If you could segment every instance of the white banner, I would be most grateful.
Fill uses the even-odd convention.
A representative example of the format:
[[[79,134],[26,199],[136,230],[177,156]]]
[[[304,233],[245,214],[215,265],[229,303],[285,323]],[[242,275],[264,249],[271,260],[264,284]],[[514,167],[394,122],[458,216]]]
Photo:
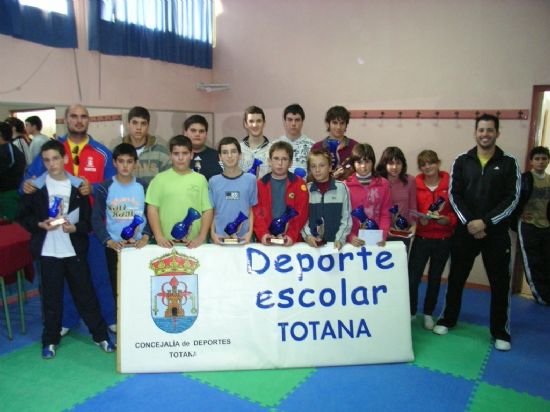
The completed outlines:
[[[347,244],[339,253],[331,244],[316,250],[302,242],[289,248],[256,244],[236,246],[203,245],[196,249],[177,247],[171,250],[152,245],[140,250],[129,248],[121,252],[119,282],[118,371],[126,373],[288,368],[411,361],[414,357],[412,349],[406,253],[403,242],[387,242],[386,247],[354,247]]]

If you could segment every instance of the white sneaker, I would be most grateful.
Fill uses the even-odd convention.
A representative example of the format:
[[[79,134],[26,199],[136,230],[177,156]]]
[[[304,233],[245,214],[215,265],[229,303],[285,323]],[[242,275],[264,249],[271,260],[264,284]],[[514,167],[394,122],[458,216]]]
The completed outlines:
[[[434,333],[438,335],[445,335],[447,334],[449,330],[448,327],[441,325],[435,325],[432,330],[433,332]]]
[[[63,327],[62,327],[60,331],[60,336],[65,336],[69,333],[70,329],[71,328]]]
[[[496,339],[494,345],[495,349],[499,350],[500,351],[507,351],[511,350],[511,343],[507,341],[499,339]]]
[[[116,334],[117,332],[117,326],[116,324],[112,324],[108,326],[108,328],[112,333]]]
[[[428,330],[433,330],[434,328],[435,323],[432,316],[430,315],[424,315],[424,328]]]

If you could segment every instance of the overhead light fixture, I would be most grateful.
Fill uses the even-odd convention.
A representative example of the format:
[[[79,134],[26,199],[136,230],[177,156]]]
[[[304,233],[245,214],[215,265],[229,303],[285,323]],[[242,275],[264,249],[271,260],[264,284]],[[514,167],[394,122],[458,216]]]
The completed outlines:
[[[208,92],[206,93],[216,92],[228,90],[230,87],[230,85],[226,83],[221,84],[219,83],[203,83],[201,82],[196,85],[197,89],[204,91]]]

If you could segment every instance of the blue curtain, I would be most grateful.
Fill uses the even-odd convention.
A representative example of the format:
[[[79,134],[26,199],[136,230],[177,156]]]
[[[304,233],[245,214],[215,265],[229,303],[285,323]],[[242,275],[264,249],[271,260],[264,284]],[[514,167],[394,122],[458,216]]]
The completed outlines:
[[[105,54],[143,57],[204,68],[212,68],[212,0],[89,0],[89,48]]]
[[[76,27],[73,4],[71,0],[66,0],[67,4],[67,15],[56,12],[49,12],[36,7],[21,5],[18,0],[0,0],[0,33],[21,39],[49,46],[65,48],[77,48],[78,45],[77,40]]]

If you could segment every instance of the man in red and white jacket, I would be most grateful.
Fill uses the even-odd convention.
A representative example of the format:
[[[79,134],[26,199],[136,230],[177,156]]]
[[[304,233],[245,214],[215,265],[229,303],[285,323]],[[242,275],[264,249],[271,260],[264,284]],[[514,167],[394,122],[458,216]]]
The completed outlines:
[[[64,167],[68,173],[81,178],[83,182],[79,189],[81,195],[93,195],[93,186],[111,178],[116,172],[113,164],[111,152],[103,145],[88,135],[89,115],[88,110],[80,104],[75,104],[67,107],[65,111],[65,122],[67,129],[67,135],[59,137],[59,141],[64,145],[68,160]],[[91,232],[89,240],[88,262],[94,262],[90,269],[97,297],[100,303],[102,315],[112,331],[116,330],[116,312],[107,272],[103,248],[95,235]],[[77,326],[80,320],[71,295],[67,288],[65,288],[64,299],[64,309],[62,335],[66,334],[70,328]],[[46,170],[41,156],[37,156],[28,168],[22,186],[23,191],[28,194],[37,191],[32,182],[35,177],[42,175]]]

